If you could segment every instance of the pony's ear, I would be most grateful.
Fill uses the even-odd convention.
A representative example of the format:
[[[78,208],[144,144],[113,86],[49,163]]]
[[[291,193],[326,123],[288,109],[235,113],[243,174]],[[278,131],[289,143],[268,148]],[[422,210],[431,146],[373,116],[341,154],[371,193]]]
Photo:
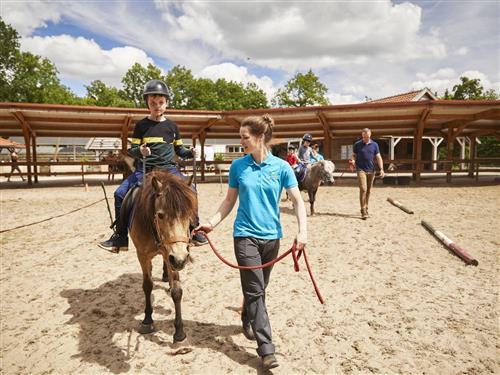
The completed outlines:
[[[187,185],[190,186],[191,186],[192,182],[194,178],[194,174],[190,176],[187,181]]]
[[[155,177],[157,176],[153,176],[152,179],[151,183],[152,182],[153,189],[154,189],[156,194],[160,194],[161,192],[162,187],[163,187],[161,182]]]

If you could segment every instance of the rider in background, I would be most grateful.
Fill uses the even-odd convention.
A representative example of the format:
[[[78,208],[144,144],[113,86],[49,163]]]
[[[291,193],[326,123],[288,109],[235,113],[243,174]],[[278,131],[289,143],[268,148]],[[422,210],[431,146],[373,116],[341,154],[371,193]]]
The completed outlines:
[[[312,146],[311,151],[310,159],[312,164],[313,164],[319,161],[324,160],[324,158],[319,152],[319,146],[317,143]]]
[[[303,135],[301,147],[300,145],[298,152],[298,157],[301,162],[305,164],[309,164],[311,162],[310,158],[311,154],[311,147],[310,147],[313,137],[309,134],[307,133]]]
[[[299,148],[298,153],[298,157],[299,161],[294,169],[297,179],[300,183],[304,180],[307,172],[307,165],[311,164],[311,155],[312,151],[310,146],[312,141],[312,137],[309,133],[305,133],[302,139],[302,143]]]
[[[286,161],[289,163],[292,168],[295,168],[297,165],[299,161],[296,154],[295,149],[296,148],[292,145],[291,144],[288,148],[288,152],[286,157]]]
[[[146,173],[155,168],[163,169],[184,179],[186,178],[177,168],[176,164],[173,160],[175,154],[182,158],[192,158],[196,156],[194,149],[188,149],[184,147],[176,124],[164,116],[170,96],[169,90],[165,83],[159,80],[151,80],[144,86],[143,97],[150,112],[149,116],[139,121],[135,126],[132,139],[132,146],[127,153],[136,159],[136,170],[126,179],[122,183],[115,192],[115,221],[116,229],[110,239],[99,244],[103,248],[112,252],[128,251],[128,229],[126,223],[120,223],[120,212],[123,201],[128,191],[134,186],[140,184],[143,178],[143,167],[141,157],[145,157],[145,165]],[[201,245],[207,242],[206,238],[197,232],[192,239],[192,244]],[[193,226],[199,225],[196,221]]]
[[[233,231],[235,255],[240,266],[258,266],[277,258],[282,234],[279,203],[282,190],[284,187],[293,201],[298,224],[298,232],[296,236],[297,249],[303,249],[307,241],[307,224],[305,206],[299,191],[297,181],[290,166],[283,159],[273,156],[268,148],[272,135],[274,123],[269,115],[250,117],[243,120],[240,129],[240,141],[247,156],[233,161],[230,168],[228,193],[217,211],[207,223],[200,225],[199,230],[210,232],[231,212],[237,200],[240,200]],[[266,288],[269,282],[272,266],[264,269],[240,270],[240,278],[244,299],[242,317],[243,334],[249,339],[257,341],[257,352],[261,357],[264,371],[279,366],[275,356],[275,347],[272,341],[271,327],[266,306]]]

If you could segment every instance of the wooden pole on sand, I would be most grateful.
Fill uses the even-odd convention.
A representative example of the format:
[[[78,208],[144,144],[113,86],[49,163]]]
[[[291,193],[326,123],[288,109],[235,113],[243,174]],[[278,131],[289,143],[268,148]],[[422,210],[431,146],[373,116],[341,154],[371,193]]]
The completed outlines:
[[[456,244],[443,233],[434,229],[431,224],[430,224],[422,219],[421,224],[427,229],[436,237],[448,248],[459,257],[468,265],[478,266],[478,261],[470,255],[462,248]]]
[[[389,202],[395,206],[399,208],[405,212],[409,214],[413,214],[415,213],[411,210],[402,205],[399,201],[393,199],[388,197],[387,200]]]

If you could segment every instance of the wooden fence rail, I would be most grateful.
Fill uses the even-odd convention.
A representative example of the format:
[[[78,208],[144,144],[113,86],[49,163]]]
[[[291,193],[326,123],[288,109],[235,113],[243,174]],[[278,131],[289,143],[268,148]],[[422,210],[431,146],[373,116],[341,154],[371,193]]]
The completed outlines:
[[[412,159],[401,159],[387,160],[384,162],[386,174],[390,174],[409,173],[413,174],[420,173],[430,174],[441,173],[446,173],[450,179],[453,173],[467,172],[470,177],[475,177],[477,182],[480,172],[500,172],[500,158],[476,158],[474,159],[427,160],[416,161]],[[121,162],[97,161],[78,161],[40,162],[32,163],[24,161],[15,163],[9,162],[4,162],[0,163],[0,167],[5,170],[0,175],[7,178],[10,174],[10,166],[15,165],[22,167],[30,167],[32,175],[37,183],[37,176],[53,176],[80,175],[84,184],[86,175],[106,174],[110,174],[109,167],[118,167]],[[201,181],[205,181],[205,173],[214,173],[218,176],[227,176],[232,161],[205,161],[203,162],[197,161],[197,172],[201,172]],[[336,171],[340,173],[350,173],[349,165],[347,160],[333,159],[336,166]],[[193,165],[189,160],[185,162],[181,162],[180,167],[183,172],[192,173]],[[431,165],[435,163],[439,166],[434,170],[419,169],[417,165]],[[70,166],[78,167],[77,170],[63,171],[56,169],[63,166]],[[467,165],[465,169],[453,169],[454,165],[461,165],[462,163]],[[392,165],[396,166],[395,170],[390,170],[387,166]],[[21,176],[29,176],[28,172],[22,172]],[[109,170],[102,170],[102,166],[107,166]],[[14,176],[19,176],[19,173],[15,173]]]

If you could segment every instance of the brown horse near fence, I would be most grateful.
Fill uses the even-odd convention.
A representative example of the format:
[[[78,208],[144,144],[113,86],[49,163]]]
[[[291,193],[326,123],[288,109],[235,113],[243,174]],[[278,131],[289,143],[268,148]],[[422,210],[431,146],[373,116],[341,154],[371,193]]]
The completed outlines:
[[[190,189],[191,181],[185,181],[165,171],[154,171],[146,175],[145,181],[136,198],[134,212],[130,230],[130,236],[136,248],[143,275],[143,288],[145,296],[145,316],[139,328],[139,333],[150,333],[154,331],[152,312],[151,293],[153,288],[152,273],[152,259],[157,255],[161,255],[167,271],[171,294],[175,307],[175,332],[173,338],[175,342],[183,341],[186,336],[184,331],[181,310],[182,289],[178,271],[183,269],[189,259],[190,224],[196,216],[197,206],[197,199],[195,193]]]
[[[322,160],[308,166],[307,173],[303,181],[299,182],[299,190],[301,191],[306,190],[308,194],[310,206],[311,216],[315,214],[314,207],[316,194],[321,182],[328,184],[333,184],[334,182],[333,172],[335,171],[335,166],[333,162],[328,160]]]

